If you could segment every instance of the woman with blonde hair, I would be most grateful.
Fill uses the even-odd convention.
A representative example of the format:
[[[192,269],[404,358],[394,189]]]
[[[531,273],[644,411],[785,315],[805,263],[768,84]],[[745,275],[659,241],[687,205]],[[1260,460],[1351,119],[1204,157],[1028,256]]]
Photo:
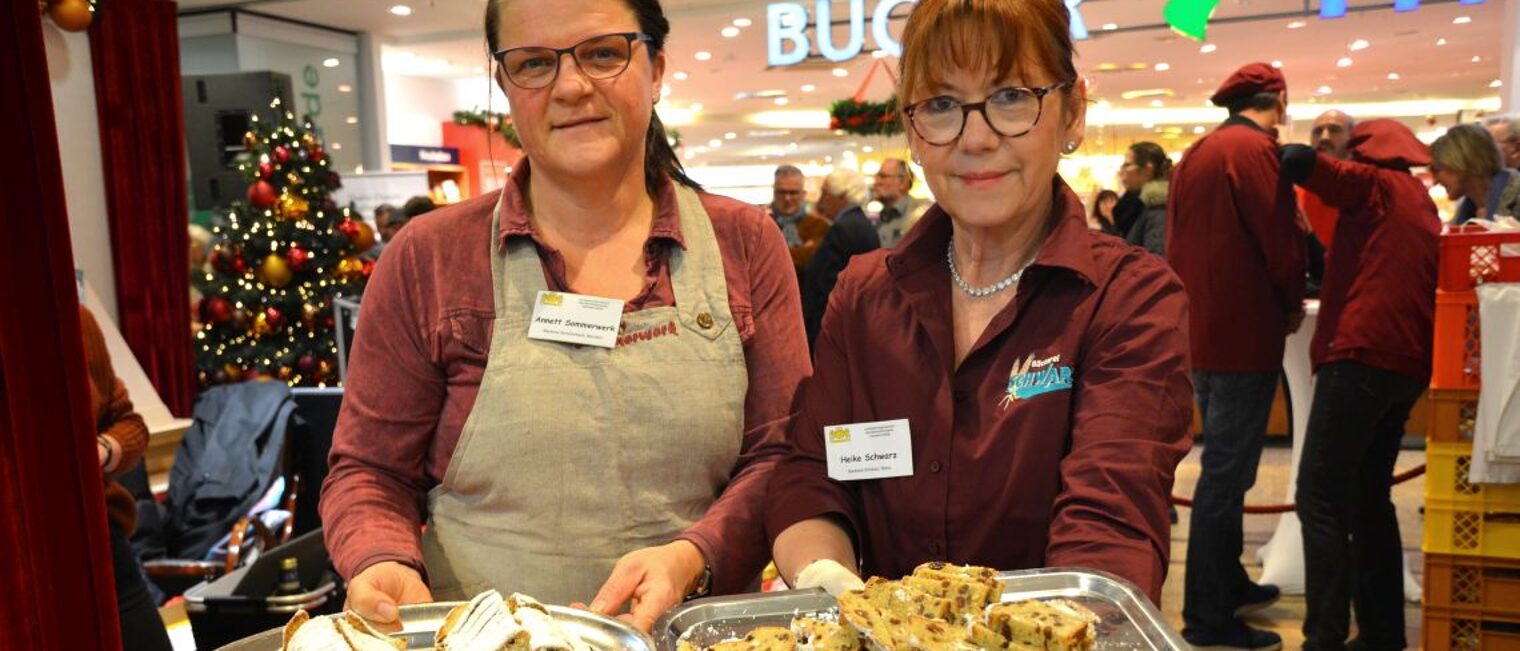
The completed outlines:
[[[1432,143],[1430,148],[1433,161],[1430,167],[1437,183],[1444,188],[1449,198],[1459,202],[1453,223],[1461,224],[1476,218],[1491,220],[1498,216],[1520,216],[1520,173],[1504,167],[1504,159],[1499,147],[1489,130],[1478,124],[1461,124],[1453,127]]]

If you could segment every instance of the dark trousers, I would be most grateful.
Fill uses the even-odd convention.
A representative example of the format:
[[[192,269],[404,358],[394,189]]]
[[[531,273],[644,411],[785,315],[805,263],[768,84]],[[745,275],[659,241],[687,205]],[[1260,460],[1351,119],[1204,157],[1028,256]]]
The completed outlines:
[[[1200,473],[1193,500],[1186,565],[1183,617],[1187,632],[1206,635],[1223,633],[1237,626],[1234,611],[1240,606],[1251,582],[1240,560],[1243,550],[1243,510],[1245,493],[1254,485],[1265,438],[1266,428],[1280,373],[1237,373],[1194,371],[1195,392],[1203,423],[1203,448]]]
[[[1403,649],[1405,645],[1402,556],[1399,525],[1390,497],[1391,479],[1406,421],[1426,383],[1350,361],[1326,364],[1318,370],[1314,399],[1298,472],[1296,498],[1303,534],[1306,580],[1305,650],[1346,650],[1351,606],[1354,602],[1359,631],[1356,649]]]
[[[123,647],[124,651],[172,651],[172,646],[164,625],[147,587],[137,559],[125,534],[112,525],[110,529],[114,573]]]

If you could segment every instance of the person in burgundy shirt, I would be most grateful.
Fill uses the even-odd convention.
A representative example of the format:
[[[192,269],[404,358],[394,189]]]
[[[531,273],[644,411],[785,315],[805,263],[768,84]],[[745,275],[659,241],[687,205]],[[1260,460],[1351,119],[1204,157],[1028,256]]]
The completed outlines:
[[[832,294],[815,350],[816,375],[805,386],[789,436],[794,449],[772,474],[765,524],[782,578],[795,587],[818,586],[836,593],[861,586],[860,575],[900,577],[927,560],[978,564],[1006,570],[1060,566],[1090,568],[1118,575],[1158,600],[1167,570],[1170,539],[1167,505],[1176,466],[1188,449],[1191,412],[1185,293],[1162,259],[1087,229],[1082,203],[1055,171],[1062,154],[1075,152],[1084,128],[1085,85],[1073,67],[1067,8],[1060,0],[991,3],[927,0],[915,6],[905,28],[901,78],[910,145],[938,202],[896,248],[854,258]],[[853,472],[831,450],[840,427],[906,419],[890,439],[912,451],[892,476],[837,481]],[[989,70],[975,59],[982,52],[1008,53]]]
[[[691,594],[741,592],[758,577],[768,558],[762,520],[767,476],[784,449],[784,430],[799,383],[810,371],[795,278],[785,240],[761,208],[701,192],[683,172],[652,107],[660,92],[669,24],[655,0],[584,0],[550,3],[492,0],[486,6],[486,34],[526,155],[503,190],[437,210],[402,230],[377,266],[364,300],[321,503],[326,542],[338,572],[349,580],[349,606],[382,625],[397,626],[398,605],[436,599],[465,599],[486,588],[529,593],[552,603],[590,602],[590,609],[613,616],[631,602],[630,621],[646,630],[663,611]],[[584,345],[547,339],[530,327],[609,318],[616,341]],[[606,299],[624,301],[589,317],[566,308],[609,304]]]
[[[1279,635],[1249,628],[1240,616],[1275,602],[1279,595],[1276,586],[1253,584],[1241,563],[1244,496],[1254,483],[1283,358],[1285,339],[1302,322],[1305,287],[1305,234],[1300,227],[1292,184],[1280,178],[1274,129],[1286,116],[1286,83],[1280,71],[1263,62],[1244,66],[1223,83],[1210,101],[1230,110],[1230,116],[1219,128],[1192,145],[1175,171],[1168,204],[1166,257],[1185,285],[1191,306],[1191,347],[1196,399],[1202,415],[1204,449],[1191,512],[1184,603],[1185,638],[1194,645],[1266,650],[1280,646]]]
[[[1313,403],[1298,472],[1296,502],[1303,529],[1306,583],[1305,649],[1347,649],[1350,604],[1355,603],[1359,636],[1352,646],[1369,650],[1405,648],[1401,545],[1397,516],[1390,499],[1391,478],[1407,418],[1430,379],[1440,224],[1439,215],[1423,182],[1408,171],[1431,163],[1430,151],[1405,125],[1384,118],[1358,124],[1350,134],[1348,161],[1304,145],[1289,145],[1282,150],[1282,173],[1340,211],[1322,292],[1321,308],[1311,345],[1311,361],[1316,374]]]

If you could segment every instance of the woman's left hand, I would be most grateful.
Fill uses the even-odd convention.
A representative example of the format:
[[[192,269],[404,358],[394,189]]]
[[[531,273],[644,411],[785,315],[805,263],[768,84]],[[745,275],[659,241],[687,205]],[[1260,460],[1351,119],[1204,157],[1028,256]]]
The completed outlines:
[[[589,609],[605,616],[614,616],[629,604],[629,613],[617,617],[644,632],[649,632],[657,618],[671,607],[681,602],[704,573],[705,561],[697,547],[688,541],[680,540],[661,546],[642,549],[627,554],[618,561],[609,577],[591,603]]]

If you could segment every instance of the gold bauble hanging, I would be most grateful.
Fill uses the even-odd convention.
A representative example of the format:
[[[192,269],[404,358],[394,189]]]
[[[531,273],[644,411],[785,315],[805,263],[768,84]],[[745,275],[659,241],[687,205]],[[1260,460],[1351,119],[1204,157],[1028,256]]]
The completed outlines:
[[[277,288],[282,288],[289,284],[292,278],[292,273],[287,262],[282,256],[272,253],[263,260],[259,270],[259,277],[265,283]],[[258,318],[263,318],[262,313]]]
[[[308,214],[310,209],[309,202],[305,199],[297,195],[288,192],[281,195],[278,202],[279,206],[279,215],[283,218],[293,220],[300,220],[305,219]]]

